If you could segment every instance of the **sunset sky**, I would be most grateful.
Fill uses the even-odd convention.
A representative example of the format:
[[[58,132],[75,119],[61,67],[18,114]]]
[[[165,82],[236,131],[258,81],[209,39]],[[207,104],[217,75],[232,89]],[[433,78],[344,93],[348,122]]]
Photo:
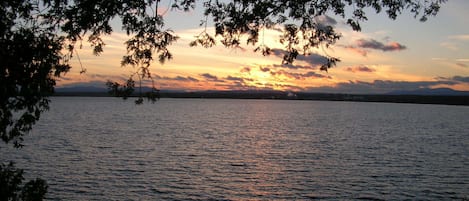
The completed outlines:
[[[242,45],[243,49],[226,49],[220,43],[215,47],[208,49],[200,47],[189,47],[189,42],[202,31],[198,24],[203,18],[200,7],[194,11],[186,13],[177,11],[169,11],[164,15],[167,27],[173,29],[180,38],[177,43],[169,47],[175,58],[162,65],[156,60],[151,67],[157,88],[164,90],[227,90],[270,89],[292,91],[343,93],[384,93],[396,90],[413,90],[421,88],[439,88],[443,87],[469,91],[469,11],[469,0],[452,0],[444,4],[438,15],[423,23],[407,12],[402,14],[394,21],[387,18],[383,13],[376,15],[371,12],[367,13],[369,21],[362,23],[362,32],[354,32],[344,22],[342,18],[331,16],[334,20],[323,18],[333,24],[343,36],[337,44],[329,48],[318,48],[317,53],[307,57],[301,56],[291,65],[281,65],[280,49],[268,57],[252,51],[252,46]],[[77,50],[86,73],[80,74],[81,68],[76,56],[72,62],[74,68],[58,81],[58,87],[85,86],[105,87],[106,80],[122,81],[128,78],[135,70],[130,67],[120,67],[120,59],[126,54],[124,43],[129,36],[119,30],[119,22],[115,21],[113,34],[104,38],[106,45],[101,56],[93,56],[88,44],[83,41],[83,49]],[[324,54],[335,56],[343,60],[327,72],[319,70],[318,66]],[[277,42],[280,32],[266,29],[264,41],[273,48],[282,48],[281,44]],[[215,30],[209,27],[209,31]]]

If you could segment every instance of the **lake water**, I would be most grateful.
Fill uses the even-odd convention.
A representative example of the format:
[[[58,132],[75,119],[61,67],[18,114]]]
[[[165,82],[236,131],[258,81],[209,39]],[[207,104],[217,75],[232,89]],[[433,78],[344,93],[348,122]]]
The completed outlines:
[[[17,150],[1,145],[0,153],[2,161],[15,160],[18,166],[25,169],[27,177],[41,177],[49,183],[48,199],[53,200],[308,200],[314,199],[329,200],[351,199],[392,200],[415,199],[447,200],[469,198],[469,107],[459,106],[377,103],[270,100],[178,99],[163,99],[155,104],[134,105],[132,101],[110,98],[53,97],[50,111],[43,115],[40,121],[26,138],[23,149]]]

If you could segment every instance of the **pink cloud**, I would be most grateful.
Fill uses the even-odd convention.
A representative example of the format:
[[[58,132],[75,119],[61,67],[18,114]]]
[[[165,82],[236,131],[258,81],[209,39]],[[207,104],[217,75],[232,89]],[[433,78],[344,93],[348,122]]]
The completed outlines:
[[[355,73],[360,72],[364,72],[368,73],[375,72],[376,70],[372,68],[366,66],[360,65],[362,66],[358,66],[348,67],[344,70]]]

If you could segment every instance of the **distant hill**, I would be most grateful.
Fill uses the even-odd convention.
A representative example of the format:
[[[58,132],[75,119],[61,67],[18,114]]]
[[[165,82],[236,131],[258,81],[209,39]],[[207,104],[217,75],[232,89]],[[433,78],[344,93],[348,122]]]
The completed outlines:
[[[54,97],[55,96],[110,96],[108,89],[103,87],[87,86],[74,86],[72,87],[59,87],[55,89]],[[174,90],[161,90],[160,93],[185,93],[184,91]],[[141,92],[144,92],[143,93],[152,91],[152,88],[148,87],[142,87]],[[138,87],[136,87],[133,96],[137,96],[140,90]]]
[[[427,88],[421,88],[423,89],[411,90],[403,90],[395,91],[387,93],[387,95],[415,95],[434,96],[469,96],[469,91],[458,91],[448,88],[437,88],[433,89]]]
[[[91,86],[76,86],[74,87],[60,87],[55,89],[55,92],[60,93],[81,93],[85,92],[90,93],[106,93],[108,89],[104,88]]]
[[[443,88],[437,89],[423,89],[408,91],[396,91],[385,94],[348,94],[326,93],[296,92],[289,92],[270,90],[243,90],[221,91],[194,91],[164,90],[160,91],[160,98],[217,98],[240,99],[266,99],[311,100],[334,101],[348,101],[371,102],[415,103],[432,104],[465,105],[469,105],[469,92],[463,91],[459,91]],[[107,89],[103,88],[89,86],[87,87],[77,87],[57,88],[54,96],[93,96],[97,97],[106,96],[111,96],[107,93]],[[150,91],[150,88],[142,88],[142,92]],[[138,92],[133,95],[138,95]]]

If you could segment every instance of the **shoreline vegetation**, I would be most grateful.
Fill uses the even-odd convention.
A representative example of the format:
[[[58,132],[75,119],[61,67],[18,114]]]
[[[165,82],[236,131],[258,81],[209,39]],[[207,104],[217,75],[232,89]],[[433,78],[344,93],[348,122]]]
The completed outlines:
[[[264,99],[287,100],[305,100],[328,101],[343,101],[366,102],[377,102],[400,103],[430,104],[461,105],[469,106],[469,95],[424,95],[402,94],[352,94],[330,93],[289,92],[279,91],[268,91],[249,90],[245,91],[196,91],[192,92],[178,91],[166,91],[160,92],[160,98],[197,98],[220,99]],[[75,96],[94,97],[112,97],[111,95],[105,92],[72,92],[60,91],[55,93],[51,96],[67,96],[71,97]]]

